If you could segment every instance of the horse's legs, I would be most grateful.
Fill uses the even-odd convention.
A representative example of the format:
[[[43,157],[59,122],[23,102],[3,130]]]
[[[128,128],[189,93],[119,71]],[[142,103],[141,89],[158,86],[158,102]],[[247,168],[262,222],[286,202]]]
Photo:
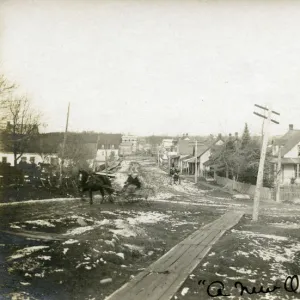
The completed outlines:
[[[113,199],[112,193],[110,189],[106,189],[106,193],[107,192],[109,196],[108,195],[109,198],[109,200],[112,204],[114,202]]]
[[[93,203],[93,193],[91,189],[89,191],[90,201],[90,205],[94,204]]]
[[[101,202],[102,204],[104,201],[104,196],[105,196],[103,188],[100,188],[100,192],[102,197]]]

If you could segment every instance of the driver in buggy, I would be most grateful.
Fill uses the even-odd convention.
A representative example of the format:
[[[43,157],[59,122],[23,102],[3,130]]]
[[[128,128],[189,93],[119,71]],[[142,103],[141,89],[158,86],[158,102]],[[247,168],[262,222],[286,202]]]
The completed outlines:
[[[134,193],[136,190],[141,188],[141,183],[138,177],[138,174],[136,173],[132,173],[134,174],[129,174],[129,175],[124,185],[123,190],[129,193]]]

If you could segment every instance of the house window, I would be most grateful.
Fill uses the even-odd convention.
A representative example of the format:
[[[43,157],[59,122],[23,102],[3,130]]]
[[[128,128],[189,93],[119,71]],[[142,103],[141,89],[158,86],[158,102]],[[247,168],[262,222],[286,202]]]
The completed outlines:
[[[2,163],[7,163],[7,157],[2,157]]]
[[[30,161],[31,163],[35,163],[35,157],[30,157]]]
[[[102,155],[106,154],[104,153],[106,152],[102,151]]]
[[[298,156],[300,156],[300,145],[298,145]]]
[[[21,157],[21,162],[27,162],[27,157]]]

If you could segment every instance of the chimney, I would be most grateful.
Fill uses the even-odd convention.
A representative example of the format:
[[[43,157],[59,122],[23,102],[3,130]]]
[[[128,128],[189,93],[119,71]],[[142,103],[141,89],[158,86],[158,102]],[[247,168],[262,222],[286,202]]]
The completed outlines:
[[[221,138],[222,136],[220,132],[218,135],[218,138]]]
[[[238,132],[235,132],[235,137],[238,138]]]
[[[104,149],[104,145],[102,145],[102,149]]]
[[[289,124],[289,130],[293,130],[293,124]]]

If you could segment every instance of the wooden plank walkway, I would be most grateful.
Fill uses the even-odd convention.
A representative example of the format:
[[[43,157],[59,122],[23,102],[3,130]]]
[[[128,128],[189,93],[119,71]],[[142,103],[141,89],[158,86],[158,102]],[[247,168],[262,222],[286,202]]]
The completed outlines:
[[[136,276],[130,281],[117,290],[105,300],[170,300],[184,282],[188,276],[197,266],[209,251],[215,242],[229,229],[238,223],[245,212],[228,212],[214,222],[206,225],[193,233],[188,237],[174,247],[162,257]]]

